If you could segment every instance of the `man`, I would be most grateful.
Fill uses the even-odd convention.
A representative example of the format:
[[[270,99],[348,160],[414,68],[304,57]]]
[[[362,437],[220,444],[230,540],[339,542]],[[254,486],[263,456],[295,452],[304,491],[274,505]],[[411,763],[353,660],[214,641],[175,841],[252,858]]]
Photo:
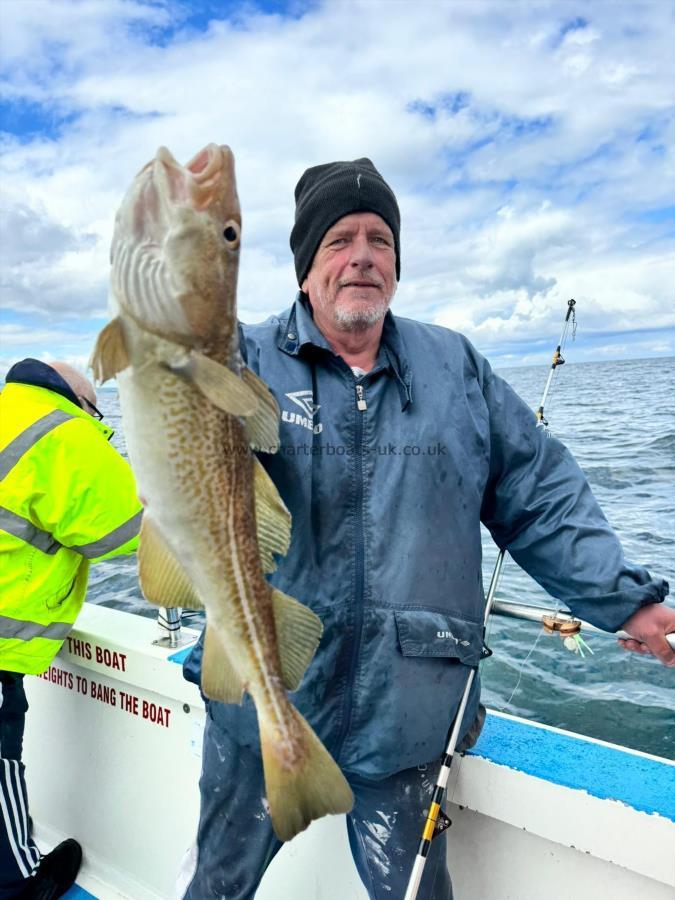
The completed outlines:
[[[141,515],[134,479],[128,464],[109,443],[113,431],[101,421],[92,384],[66,362],[47,364],[28,358],[10,368],[0,399],[0,737],[0,900],[37,898],[45,900],[62,896],[74,882],[82,859],[79,843],[69,838],[43,857],[32,839],[23,766],[21,761],[26,701],[22,676],[42,673],[48,668],[70,630],[85,599],[90,563],[136,549]],[[45,763],[58,770],[58,748],[45,748]]]
[[[462,336],[438,327],[393,317],[388,310],[400,274],[399,211],[394,194],[368,159],[320,165],[305,171],[296,189],[296,220],[290,239],[301,293],[291,310],[262,324],[243,327],[242,348],[247,364],[269,384],[282,410],[280,451],[262,459],[293,516],[293,544],[270,581],[316,611],[325,625],[321,644],[294,700],[343,769],[353,789],[356,803],[347,820],[350,844],[361,877],[371,898],[403,897],[432,789],[420,766],[439,759],[469,671],[482,658],[484,598],[481,578],[481,520],[522,567],[579,615],[608,630],[626,629],[669,666],[675,662],[664,633],[675,630],[675,612],[658,604],[668,591],[666,582],[625,561],[618,540],[599,509],[581,471],[561,443],[538,428],[533,413]],[[250,898],[279,846],[267,816],[254,709],[248,699],[239,707],[209,702],[204,748],[196,869],[185,895],[188,900]],[[432,843],[419,896],[430,900],[449,900],[452,895],[443,837]],[[465,746],[479,732],[479,686],[475,682],[462,724]],[[198,680],[198,650],[186,666],[186,676]]]

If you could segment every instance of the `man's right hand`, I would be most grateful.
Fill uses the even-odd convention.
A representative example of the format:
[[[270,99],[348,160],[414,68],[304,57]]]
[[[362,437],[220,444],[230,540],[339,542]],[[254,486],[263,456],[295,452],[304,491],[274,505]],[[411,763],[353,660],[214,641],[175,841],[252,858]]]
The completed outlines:
[[[675,651],[671,647],[666,639],[666,634],[675,634],[675,609],[662,603],[654,603],[642,607],[627,620],[622,627],[633,639],[626,640],[620,639],[619,644],[626,650],[646,655],[654,655],[666,667],[675,667]]]

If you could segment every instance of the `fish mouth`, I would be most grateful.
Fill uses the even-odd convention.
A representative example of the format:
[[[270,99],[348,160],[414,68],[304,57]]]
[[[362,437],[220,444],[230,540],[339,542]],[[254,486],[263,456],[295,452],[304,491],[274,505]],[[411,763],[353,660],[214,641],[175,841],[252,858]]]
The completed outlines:
[[[159,148],[152,164],[164,181],[173,200],[180,203],[186,203],[201,211],[207,209],[220,194],[223,182],[232,183],[234,176],[234,164],[232,152],[229,147],[210,143],[201,150],[183,167],[165,146]]]

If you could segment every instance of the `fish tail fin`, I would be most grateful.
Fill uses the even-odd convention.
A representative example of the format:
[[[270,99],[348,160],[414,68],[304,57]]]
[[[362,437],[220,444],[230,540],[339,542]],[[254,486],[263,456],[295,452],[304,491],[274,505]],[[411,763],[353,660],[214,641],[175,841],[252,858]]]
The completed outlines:
[[[292,748],[284,743],[275,727],[261,718],[260,722],[261,744],[267,796],[273,828],[281,841],[288,841],[304,829],[314,820],[328,814],[348,813],[353,807],[354,799],[350,786],[336,763],[310,726],[297,710],[289,704],[292,720],[291,724],[294,737]]]

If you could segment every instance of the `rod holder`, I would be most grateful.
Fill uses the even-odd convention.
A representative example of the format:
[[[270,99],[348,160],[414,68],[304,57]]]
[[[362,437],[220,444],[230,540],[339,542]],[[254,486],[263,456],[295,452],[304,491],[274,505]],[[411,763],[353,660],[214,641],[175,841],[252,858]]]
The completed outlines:
[[[176,648],[188,643],[188,639],[181,637],[181,615],[182,611],[180,607],[170,608],[161,607],[158,613],[157,621],[159,637],[153,641],[153,645],[172,648]]]

